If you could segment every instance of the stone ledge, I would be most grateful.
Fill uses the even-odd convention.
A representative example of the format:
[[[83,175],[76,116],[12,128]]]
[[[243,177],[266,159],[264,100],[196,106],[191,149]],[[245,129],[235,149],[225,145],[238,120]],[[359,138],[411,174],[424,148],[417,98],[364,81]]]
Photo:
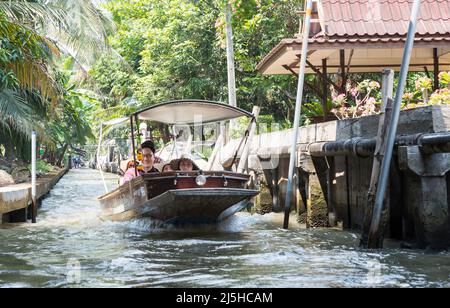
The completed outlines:
[[[333,121],[305,126],[300,128],[299,135],[298,144],[308,144],[316,142],[323,142],[345,140],[357,137],[368,138],[376,137],[378,129],[379,115],[375,115],[354,119],[349,119],[338,121]],[[421,133],[434,133],[450,131],[450,105],[436,105],[423,107],[402,111],[400,115],[398,130],[398,135],[411,135]],[[265,152],[273,154],[288,154],[291,144],[293,129],[269,133],[254,136],[249,154],[255,155],[259,154],[257,150],[265,149]],[[227,144],[221,153],[222,163],[233,157],[241,139],[234,139]]]
[[[0,187],[0,215],[8,213],[14,211],[26,208],[30,205],[32,201],[31,194],[31,183],[22,183],[24,184],[9,185],[11,186]],[[69,169],[64,169],[59,171],[51,173],[42,177],[37,180],[37,199],[41,199],[42,197],[46,195],[68,170]]]

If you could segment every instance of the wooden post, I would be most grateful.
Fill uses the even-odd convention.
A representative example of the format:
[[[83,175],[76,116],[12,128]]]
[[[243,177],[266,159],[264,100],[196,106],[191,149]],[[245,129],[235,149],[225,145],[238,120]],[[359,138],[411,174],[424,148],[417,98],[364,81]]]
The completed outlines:
[[[328,218],[329,226],[334,228],[337,224],[337,217],[336,208],[333,202],[333,184],[336,178],[335,167],[335,161],[334,157],[327,157],[327,160],[329,168],[327,172],[327,196],[328,204],[327,202],[328,212]]]
[[[345,61],[345,50],[340,50],[340,66],[342,82],[341,87],[341,93],[345,93],[346,89],[346,78]]]
[[[378,183],[381,169],[381,165],[386,151],[386,143],[388,130],[392,114],[392,101],[394,82],[394,71],[386,69],[383,73],[382,104],[377,137],[377,143],[375,151],[372,172],[370,185],[368,193],[367,206],[365,214],[361,244],[362,247],[368,247],[368,239],[375,201],[376,194],[378,187]]]
[[[308,172],[304,179],[305,186],[306,202],[306,217],[307,215],[306,222],[306,228],[310,229],[312,227],[313,217],[312,199],[311,190],[311,182],[310,184],[311,178],[311,176]]]
[[[271,170],[272,185],[272,203],[274,211],[274,212],[278,212],[281,210],[279,194],[280,194],[279,185],[279,174],[278,165],[277,168],[275,168]]]
[[[328,101],[328,95],[327,68],[327,59],[323,59],[322,62],[322,87],[323,94],[322,101],[323,106],[324,118],[325,122],[327,120],[328,112],[327,99]]]
[[[433,50],[433,60],[434,68],[434,90],[435,92],[438,88],[439,90],[439,63],[438,50],[439,49],[435,48]]]

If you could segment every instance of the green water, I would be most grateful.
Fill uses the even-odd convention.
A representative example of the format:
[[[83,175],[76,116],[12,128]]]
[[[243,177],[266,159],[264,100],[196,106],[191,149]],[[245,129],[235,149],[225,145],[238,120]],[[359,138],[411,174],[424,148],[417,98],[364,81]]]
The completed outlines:
[[[145,219],[122,223],[103,222],[98,219],[99,207],[96,197],[105,192],[99,173],[93,170],[84,169],[72,171],[62,179],[44,202],[36,225],[5,225],[0,230],[0,287],[270,287],[450,287],[450,254],[397,249],[399,243],[389,242],[383,252],[362,251],[358,249],[359,234],[332,230],[305,230],[296,225],[289,231],[281,229],[282,217],[276,214],[262,216],[243,213],[218,226],[187,227],[183,229],[162,228],[156,223]],[[116,187],[117,179],[108,175],[107,180],[109,188]]]

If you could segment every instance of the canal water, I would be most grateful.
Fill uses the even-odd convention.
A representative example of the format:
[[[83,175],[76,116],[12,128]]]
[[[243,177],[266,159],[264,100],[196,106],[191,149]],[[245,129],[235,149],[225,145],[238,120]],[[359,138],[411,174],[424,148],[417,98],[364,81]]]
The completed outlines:
[[[100,174],[95,170],[80,169],[70,171],[57,185],[44,202],[36,225],[3,225],[0,229],[0,287],[240,287],[276,287],[450,287],[450,254],[398,249],[399,243],[389,241],[385,250],[381,252],[362,251],[358,248],[359,234],[334,230],[307,230],[296,224],[288,231],[282,229],[282,216],[275,214],[261,216],[241,213],[218,226],[210,226],[175,228],[163,227],[152,221],[143,219],[127,222],[103,222],[96,217],[100,210],[96,197],[105,192]],[[108,175],[106,181],[110,188],[117,186],[117,178]]]

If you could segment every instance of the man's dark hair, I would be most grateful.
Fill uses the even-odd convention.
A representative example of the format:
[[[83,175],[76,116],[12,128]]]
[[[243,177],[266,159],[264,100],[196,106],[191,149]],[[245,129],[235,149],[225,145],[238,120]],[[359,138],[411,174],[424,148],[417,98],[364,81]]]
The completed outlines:
[[[146,142],[142,143],[141,147],[142,149],[146,148],[150,149],[154,154],[156,151],[156,149],[154,143],[151,141],[144,141]]]

